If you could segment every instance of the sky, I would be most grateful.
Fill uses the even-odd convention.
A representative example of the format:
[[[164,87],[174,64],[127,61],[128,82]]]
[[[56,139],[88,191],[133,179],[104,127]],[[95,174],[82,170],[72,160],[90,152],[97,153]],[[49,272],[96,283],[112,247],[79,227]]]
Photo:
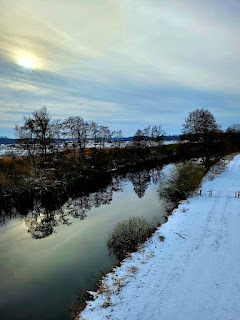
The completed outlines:
[[[192,110],[199,108],[209,109],[223,129],[235,123],[240,123],[240,0],[234,0],[75,0],[0,0],[0,136],[14,137],[14,125],[23,123],[23,117],[40,108],[46,106],[53,119],[64,119],[70,116],[80,116],[87,121],[95,121],[102,125],[109,126],[111,130],[122,130],[125,136],[133,135],[138,128],[142,129],[149,125],[161,125],[167,134],[180,134],[185,119]]]

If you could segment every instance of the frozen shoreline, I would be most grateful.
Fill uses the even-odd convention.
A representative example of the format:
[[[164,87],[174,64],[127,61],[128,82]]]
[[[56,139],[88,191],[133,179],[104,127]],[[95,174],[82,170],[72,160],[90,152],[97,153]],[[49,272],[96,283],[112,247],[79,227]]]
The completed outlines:
[[[208,178],[211,173],[204,179],[203,190],[215,190],[215,196],[197,196],[183,202],[173,213],[168,222],[161,227],[139,252],[132,254],[131,258],[126,259],[113,273],[109,273],[104,280],[101,292],[95,295],[95,300],[88,303],[86,308],[82,313],[80,319],[98,320],[105,319],[120,320],[124,319],[135,320],[204,320],[240,320],[240,279],[239,275],[240,255],[240,199],[228,196],[230,192],[240,191],[240,155],[237,155],[226,167],[225,171],[219,175],[215,175],[213,180]],[[164,242],[159,240],[160,235],[166,236]]]

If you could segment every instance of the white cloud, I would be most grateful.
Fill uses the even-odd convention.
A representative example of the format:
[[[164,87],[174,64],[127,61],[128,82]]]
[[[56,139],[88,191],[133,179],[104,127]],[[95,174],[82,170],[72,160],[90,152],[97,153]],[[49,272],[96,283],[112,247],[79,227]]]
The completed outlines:
[[[71,0],[65,1],[53,0],[49,1],[37,0],[26,1],[0,0],[0,53],[3,79],[0,84],[0,108],[2,122],[11,118],[16,123],[22,118],[21,112],[29,112],[46,104],[52,114],[61,117],[79,114],[88,120],[110,121],[114,119],[139,123],[147,122],[152,123],[157,119],[171,127],[180,124],[191,109],[197,107],[210,107],[222,120],[240,115],[235,106],[240,90],[240,24],[239,19],[240,3],[236,0],[121,0]],[[25,72],[17,64],[18,59],[24,55],[29,56],[39,69],[32,72]],[[231,112],[216,104],[220,99],[208,99],[208,94],[219,94],[226,94],[225,104]],[[175,88],[185,88],[188,92],[192,89],[196,95],[190,97],[179,94]],[[163,97],[155,91],[167,88],[168,96]],[[95,93],[95,85],[101,87],[105,94]],[[227,98],[228,94],[233,96],[232,102]],[[209,105],[197,105],[203,101]],[[119,99],[120,95],[126,95],[124,99]],[[149,94],[154,87],[154,94]]]
[[[125,79],[130,81],[145,82],[159,85],[166,84],[179,84],[205,90],[223,90],[233,92],[239,92],[240,84],[239,76],[240,54],[239,23],[236,16],[229,16],[229,6],[221,1],[213,0],[210,6],[207,0],[200,1],[154,0],[105,0],[80,1],[73,0],[65,2],[53,0],[47,2],[36,0],[26,1],[2,0],[4,15],[1,24],[3,29],[12,36],[11,42],[7,36],[2,43],[2,48],[12,60],[23,44],[26,51],[31,51],[41,60],[42,68],[47,70],[90,80],[111,82],[117,79]]]

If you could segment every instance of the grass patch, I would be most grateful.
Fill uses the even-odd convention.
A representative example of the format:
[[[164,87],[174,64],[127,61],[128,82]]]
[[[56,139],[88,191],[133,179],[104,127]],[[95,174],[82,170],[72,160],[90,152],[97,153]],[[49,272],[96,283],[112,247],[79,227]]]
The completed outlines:
[[[147,222],[144,218],[138,217],[131,217],[127,220],[124,220],[117,223],[112,232],[108,237],[107,241],[107,245],[110,253],[115,255],[121,261],[127,254],[127,253],[136,251],[139,245],[140,244],[146,241],[146,239],[150,237],[153,229],[153,226]]]
[[[177,164],[170,174],[162,184],[159,188],[159,194],[160,198],[164,198],[167,204],[168,212],[175,208],[178,203],[182,200],[186,199],[193,194],[193,193],[200,185],[203,178],[206,173],[206,169],[202,166],[193,164],[189,162],[185,162],[183,163]]]

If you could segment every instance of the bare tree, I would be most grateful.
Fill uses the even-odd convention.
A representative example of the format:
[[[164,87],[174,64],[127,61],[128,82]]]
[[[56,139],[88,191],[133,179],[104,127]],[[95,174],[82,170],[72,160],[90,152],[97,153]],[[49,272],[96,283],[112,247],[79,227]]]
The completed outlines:
[[[240,147],[240,124],[234,124],[229,127],[228,127],[226,131],[227,137],[232,147],[237,151],[239,151]]]
[[[156,143],[158,145],[162,145],[163,141],[164,134],[165,134],[163,129],[162,129],[161,125],[157,126],[156,125],[152,127],[151,132],[151,138],[152,142]]]
[[[42,149],[42,154],[44,161],[46,161],[47,147],[51,142],[50,120],[50,116],[47,111],[46,107],[44,107],[40,109],[33,112],[32,117],[33,118],[29,117],[27,120],[27,122],[33,123],[33,127],[34,127],[33,133],[35,134],[36,138],[40,145],[41,151]]]
[[[108,127],[104,126],[99,126],[99,134],[100,150],[102,149],[100,148],[105,149],[105,144],[110,141],[111,136],[111,132]]]
[[[65,120],[64,119],[63,126],[63,133],[65,137],[71,140],[71,142],[73,150],[73,154],[74,162],[76,162],[76,121],[75,117],[70,117]]]
[[[202,109],[197,109],[192,112],[190,112],[188,116],[185,120],[183,127],[181,139],[184,140],[188,140],[191,142],[197,143],[202,155],[204,161],[206,166],[209,166],[210,157],[216,150],[216,145],[219,141],[220,126],[216,122],[214,117],[208,110]]]
[[[87,143],[88,136],[90,127],[88,123],[84,121],[81,117],[75,117],[75,132],[77,144],[79,151],[79,163],[80,161],[80,160],[85,158],[85,151]]]
[[[231,125],[231,126],[227,128],[226,132],[231,132],[239,134],[240,132],[240,124],[235,124]]]
[[[143,154],[145,143],[146,145],[144,133],[142,130],[138,129],[133,137],[132,144],[136,157],[137,162],[138,162],[140,158]]]
[[[137,148],[140,148],[144,146],[145,144],[145,136],[143,131],[139,129],[138,129],[133,137],[133,146]]]
[[[95,122],[91,122],[90,125],[90,135],[95,147],[95,152],[97,148],[97,144],[98,144],[100,140],[100,135],[99,137],[100,132],[98,124]]]
[[[144,135],[144,139],[146,142],[146,144],[150,146],[151,142],[150,139],[151,141],[150,132],[151,127],[150,125],[143,130]]]
[[[61,149],[62,141],[62,134],[63,124],[58,118],[57,120],[53,120],[51,124],[51,128],[52,142],[52,149],[53,153],[56,153],[56,160],[60,159],[59,158],[59,153]]]
[[[16,124],[15,129],[15,134],[18,140],[18,146],[19,146],[21,150],[26,151],[28,155],[31,162],[32,167],[36,170],[38,165],[37,162],[36,154],[34,145],[35,141],[32,137],[32,131],[23,126],[17,126]]]
[[[122,143],[123,145],[123,134],[121,130],[117,131],[113,131],[111,134],[111,135],[113,139],[112,143],[113,143],[114,148],[116,148],[120,150],[121,148]]]
[[[28,146],[28,150],[30,150],[30,146],[34,147],[37,149],[36,151],[41,153],[43,161],[46,161],[47,148],[50,144],[52,139],[51,132],[50,117],[47,111],[46,106],[40,109],[33,112],[32,115],[28,117],[24,117],[25,122],[23,126],[16,126],[15,132],[18,138],[22,140],[26,140],[26,145]],[[33,155],[33,151],[31,154]]]

